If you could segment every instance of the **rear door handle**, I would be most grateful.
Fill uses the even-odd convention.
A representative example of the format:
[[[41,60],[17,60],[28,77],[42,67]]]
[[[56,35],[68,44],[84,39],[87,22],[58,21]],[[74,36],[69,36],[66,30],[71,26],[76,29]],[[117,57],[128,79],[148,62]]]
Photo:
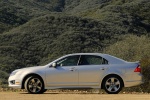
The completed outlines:
[[[75,71],[76,70],[75,67],[73,67],[68,70],[72,71]]]
[[[106,69],[103,67],[99,69],[104,70]]]

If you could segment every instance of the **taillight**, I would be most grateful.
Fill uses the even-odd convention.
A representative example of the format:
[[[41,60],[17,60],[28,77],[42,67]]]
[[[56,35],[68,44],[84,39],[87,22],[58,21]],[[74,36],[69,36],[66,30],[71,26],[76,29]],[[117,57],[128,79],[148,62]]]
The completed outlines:
[[[139,64],[135,69],[134,72],[141,72],[141,69]]]

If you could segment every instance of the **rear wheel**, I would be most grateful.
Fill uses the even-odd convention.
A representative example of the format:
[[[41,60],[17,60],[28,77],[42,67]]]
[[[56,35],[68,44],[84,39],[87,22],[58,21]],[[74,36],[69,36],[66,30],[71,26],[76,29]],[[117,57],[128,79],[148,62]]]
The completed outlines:
[[[122,80],[118,77],[116,76],[112,76],[105,78],[103,85],[104,90],[109,94],[116,94],[120,92],[122,90],[123,84]]]
[[[40,78],[37,76],[32,76],[28,78],[25,82],[25,89],[30,93],[35,94],[39,94],[45,92],[44,89],[45,91],[44,86],[44,85],[41,79],[42,78]]]

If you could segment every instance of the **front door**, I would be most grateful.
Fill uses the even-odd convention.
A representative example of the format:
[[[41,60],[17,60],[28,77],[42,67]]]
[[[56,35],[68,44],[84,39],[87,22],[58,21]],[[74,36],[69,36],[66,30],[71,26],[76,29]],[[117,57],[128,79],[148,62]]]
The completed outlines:
[[[65,57],[58,61],[56,61],[57,66],[55,67],[57,68],[51,67],[46,70],[46,77],[47,85],[51,87],[64,87],[62,86],[67,87],[78,86],[78,71],[77,66],[79,59],[80,56],[79,55],[75,55],[73,56],[69,56]]]

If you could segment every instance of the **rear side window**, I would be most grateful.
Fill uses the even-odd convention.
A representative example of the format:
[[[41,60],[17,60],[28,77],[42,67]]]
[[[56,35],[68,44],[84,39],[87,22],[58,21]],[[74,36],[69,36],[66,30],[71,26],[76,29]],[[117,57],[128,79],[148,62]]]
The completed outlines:
[[[79,65],[97,65],[108,64],[108,61],[105,59],[99,56],[89,55],[82,55],[80,61]]]

